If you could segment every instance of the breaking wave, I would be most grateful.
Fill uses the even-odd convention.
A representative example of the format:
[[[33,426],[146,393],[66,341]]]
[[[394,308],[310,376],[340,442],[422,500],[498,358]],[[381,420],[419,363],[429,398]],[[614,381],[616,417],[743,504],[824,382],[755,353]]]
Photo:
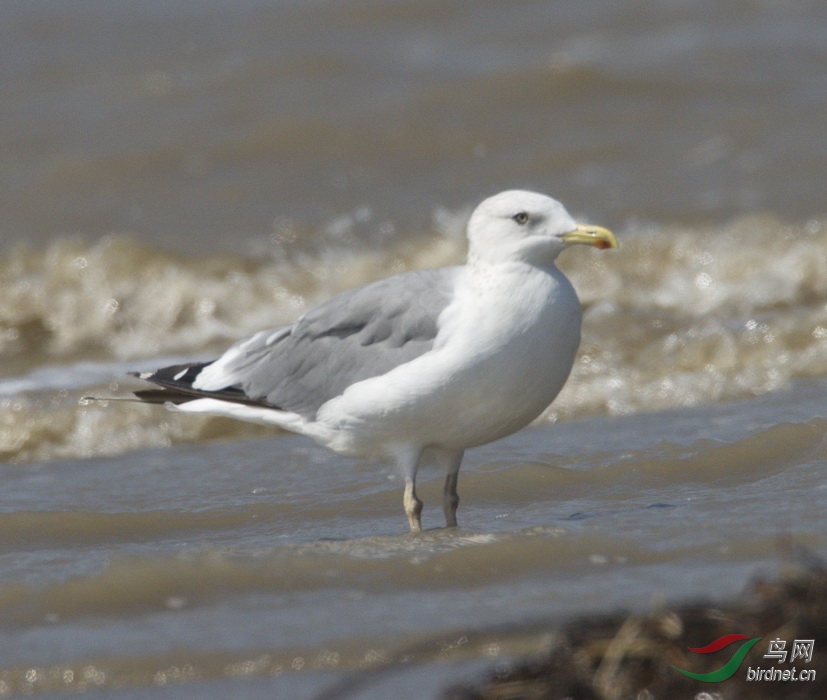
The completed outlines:
[[[323,231],[296,231],[286,225],[254,248],[237,254],[187,258],[145,245],[127,236],[111,236],[95,241],[60,237],[43,250],[22,246],[9,251],[0,261],[0,443],[0,459],[23,460],[116,453],[135,447],[232,435],[260,434],[261,429],[208,418],[175,417],[133,405],[78,406],[79,397],[92,390],[125,394],[124,371],[154,366],[168,359],[209,357],[243,335],[289,321],[335,293],[393,273],[462,262],[465,249],[463,230],[467,212],[436,212],[433,232],[402,236],[364,231],[368,215],[358,212],[330,223]],[[618,231],[622,248],[607,253],[583,249],[564,253],[559,263],[575,284],[585,308],[582,350],[566,388],[542,419],[551,421],[598,413],[621,414],[737,398],[784,388],[793,378],[827,374],[827,226],[822,219],[791,226],[771,216],[752,215],[710,228],[632,224]]]

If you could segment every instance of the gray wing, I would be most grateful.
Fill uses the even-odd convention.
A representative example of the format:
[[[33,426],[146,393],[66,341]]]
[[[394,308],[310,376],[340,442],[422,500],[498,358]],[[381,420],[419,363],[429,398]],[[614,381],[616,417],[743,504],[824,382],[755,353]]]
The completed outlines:
[[[437,331],[437,318],[450,301],[458,268],[444,268],[435,270],[415,271],[377,282],[339,295],[309,312],[292,325],[271,331],[264,331],[235,346],[213,363],[197,367],[197,371],[175,373],[179,380],[188,381],[199,395],[223,395],[229,397],[238,391],[237,400],[258,403],[312,417],[322,404],[340,394],[351,384],[380,375],[423,354],[432,348]]]

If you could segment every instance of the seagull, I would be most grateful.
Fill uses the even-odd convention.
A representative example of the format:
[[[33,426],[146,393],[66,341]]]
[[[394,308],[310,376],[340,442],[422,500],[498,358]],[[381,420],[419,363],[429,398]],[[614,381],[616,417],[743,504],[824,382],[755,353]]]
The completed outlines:
[[[603,227],[577,224],[559,202],[541,193],[511,189],[484,200],[473,212],[467,225],[468,253],[466,265],[411,271],[339,294],[286,326],[260,332],[235,344],[214,361],[169,366],[150,372],[132,374],[157,386],[134,392],[138,399],[187,413],[211,414],[273,426],[304,435],[342,455],[393,461],[404,480],[403,504],[411,532],[421,532],[422,502],[416,495],[416,475],[422,464],[435,464],[445,470],[443,509],[446,527],[457,526],[458,475],[464,451],[514,433],[538,417],[555,398],[570,375],[580,340],[582,309],[572,284],[555,265],[555,258],[569,245],[584,244],[602,249],[618,247],[615,235]]]

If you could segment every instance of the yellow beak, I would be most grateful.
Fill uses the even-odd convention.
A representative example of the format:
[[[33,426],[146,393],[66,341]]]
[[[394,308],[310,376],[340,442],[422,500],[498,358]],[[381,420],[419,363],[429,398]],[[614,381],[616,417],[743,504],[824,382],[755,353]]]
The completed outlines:
[[[609,230],[599,226],[578,224],[574,231],[559,236],[567,245],[576,244],[583,244],[595,246],[599,249],[618,248],[618,241],[614,234]]]

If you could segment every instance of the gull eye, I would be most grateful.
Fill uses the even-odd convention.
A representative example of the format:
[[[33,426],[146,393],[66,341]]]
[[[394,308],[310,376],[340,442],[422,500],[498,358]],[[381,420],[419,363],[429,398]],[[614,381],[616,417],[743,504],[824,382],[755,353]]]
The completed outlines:
[[[516,214],[511,218],[518,224],[523,225],[527,223],[529,219],[528,213],[524,212],[520,212]]]

